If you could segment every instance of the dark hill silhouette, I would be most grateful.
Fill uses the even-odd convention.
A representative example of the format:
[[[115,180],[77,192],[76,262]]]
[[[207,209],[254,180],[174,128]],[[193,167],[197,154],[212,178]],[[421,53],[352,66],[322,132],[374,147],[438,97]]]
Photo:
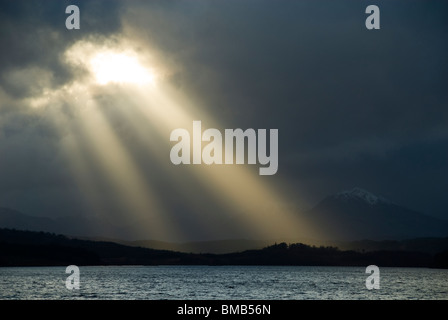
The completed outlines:
[[[290,244],[282,243],[273,245],[260,250],[249,250],[241,252],[226,254],[193,254],[126,246],[115,243],[71,239],[65,236],[41,232],[21,231],[6,229],[0,229],[0,266],[65,266],[73,264],[80,265],[295,265],[338,266],[366,266],[370,264],[375,264],[381,266],[408,267],[447,267],[447,251],[432,255],[428,253],[405,251],[376,251],[372,252],[342,251],[333,247],[313,247],[302,244]]]
[[[65,236],[42,232],[21,231],[6,229],[0,229],[0,264],[22,265],[19,262],[25,265],[65,265],[71,264],[90,265],[122,265],[139,264],[150,265],[162,263],[165,264],[178,263],[185,254],[167,251],[136,247],[130,247],[111,242],[91,241],[72,239]],[[66,255],[64,251],[70,252]],[[35,260],[37,264],[33,264]]]
[[[418,238],[402,240],[370,240],[348,241],[318,241],[306,240],[298,241],[294,239],[258,240],[250,240],[242,239],[179,243],[155,241],[151,240],[131,241],[126,241],[118,239],[98,238],[83,238],[84,240],[113,242],[128,246],[134,246],[162,250],[175,251],[189,253],[205,253],[222,254],[238,252],[249,250],[258,250],[274,244],[283,242],[290,243],[294,243],[298,242],[310,245],[321,246],[332,246],[340,248],[342,250],[352,250],[361,252],[378,251],[412,251],[433,254],[448,250],[448,237],[442,238],[430,237],[432,238]]]
[[[221,254],[244,251],[247,250],[260,249],[278,242],[286,241],[288,239],[264,240],[234,239],[220,240],[185,242],[168,242],[152,240],[146,240],[128,241],[119,239],[90,237],[85,237],[81,239],[96,241],[106,241],[113,242],[129,246],[133,246],[163,250],[191,253],[208,253]]]

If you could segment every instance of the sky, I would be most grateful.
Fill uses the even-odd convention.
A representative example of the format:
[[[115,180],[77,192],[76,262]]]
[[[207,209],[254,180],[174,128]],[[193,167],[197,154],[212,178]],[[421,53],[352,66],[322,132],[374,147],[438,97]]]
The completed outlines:
[[[381,11],[381,30],[367,30],[365,25],[367,1],[235,1],[114,1],[0,0],[0,201],[0,205],[34,216],[85,218],[106,229],[121,227],[128,237],[163,239],[220,239],[247,236],[261,237],[290,234],[309,227],[299,213],[311,208],[328,195],[357,186],[383,196],[401,205],[440,218],[448,219],[448,53],[447,1],[374,1]],[[203,128],[278,129],[278,172],[271,176],[259,176],[258,165],[173,165],[170,160],[170,132],[178,127],[192,131],[192,120],[201,120]],[[66,30],[66,6],[80,6],[80,30]]]

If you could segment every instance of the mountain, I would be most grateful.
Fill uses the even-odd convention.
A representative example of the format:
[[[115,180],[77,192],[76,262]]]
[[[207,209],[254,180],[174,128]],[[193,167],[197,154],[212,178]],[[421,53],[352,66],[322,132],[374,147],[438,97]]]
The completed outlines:
[[[126,245],[184,252],[201,253],[227,253],[255,249],[260,249],[275,242],[298,242],[316,245],[339,245],[341,241],[380,240],[401,240],[417,238],[443,238],[448,237],[448,221],[429,216],[419,212],[401,206],[387,199],[360,188],[355,188],[326,197],[310,210],[302,215],[318,232],[311,230],[309,234],[299,234],[293,239],[278,238],[274,239],[245,240],[231,239],[227,240],[177,243],[160,241],[154,234],[147,234],[143,231],[138,234],[129,232],[139,222],[130,220],[115,226],[112,221],[91,217],[72,217],[64,216],[51,218],[30,216],[12,209],[0,208],[0,228],[23,230],[51,232],[92,239],[105,239]],[[136,239],[143,239],[139,241],[132,241]],[[144,239],[158,239],[157,241]]]
[[[102,219],[92,217],[78,216],[67,216],[63,215],[51,218],[39,216],[31,216],[10,208],[0,207],[0,228],[5,228],[21,230],[50,232],[76,236],[89,237],[107,236],[112,237],[120,237],[129,233],[126,229],[126,226],[119,226],[115,225],[110,221],[105,221]],[[100,231],[102,230],[106,230],[106,232]]]
[[[4,228],[8,228],[24,230],[40,231],[55,232],[58,228],[58,224],[52,219],[44,217],[36,217],[27,215],[15,210],[7,208],[0,207],[0,227]]]
[[[442,220],[398,205],[387,199],[360,188],[354,188],[327,197],[319,203],[307,213],[307,217],[316,225],[318,226],[323,238],[334,240],[341,240],[346,241],[367,239],[374,240],[395,240],[426,237],[444,237],[448,236],[448,221]]]

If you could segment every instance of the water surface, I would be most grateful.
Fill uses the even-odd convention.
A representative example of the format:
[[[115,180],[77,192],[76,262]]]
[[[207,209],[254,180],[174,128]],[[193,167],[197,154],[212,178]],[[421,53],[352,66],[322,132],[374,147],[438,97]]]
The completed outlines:
[[[24,267],[0,268],[0,299],[126,299],[143,299],[147,300],[174,299],[186,300],[201,299],[272,299],[276,300],[333,299],[448,299],[448,270],[417,268],[380,268],[380,290],[367,290],[365,282],[368,275],[363,267],[314,267],[292,266],[117,266],[97,267],[80,267],[80,290],[68,290],[65,285],[66,278],[65,267]]]

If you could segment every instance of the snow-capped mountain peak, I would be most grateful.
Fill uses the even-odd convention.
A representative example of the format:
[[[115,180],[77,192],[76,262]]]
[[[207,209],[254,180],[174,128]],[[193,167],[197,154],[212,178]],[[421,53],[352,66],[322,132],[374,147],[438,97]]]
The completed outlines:
[[[391,203],[390,201],[383,197],[375,195],[372,193],[361,188],[355,187],[355,188],[337,193],[334,197],[335,198],[339,200],[345,200],[343,201],[352,200],[359,200],[364,201],[371,205],[374,205],[382,203],[387,203],[387,204]]]

